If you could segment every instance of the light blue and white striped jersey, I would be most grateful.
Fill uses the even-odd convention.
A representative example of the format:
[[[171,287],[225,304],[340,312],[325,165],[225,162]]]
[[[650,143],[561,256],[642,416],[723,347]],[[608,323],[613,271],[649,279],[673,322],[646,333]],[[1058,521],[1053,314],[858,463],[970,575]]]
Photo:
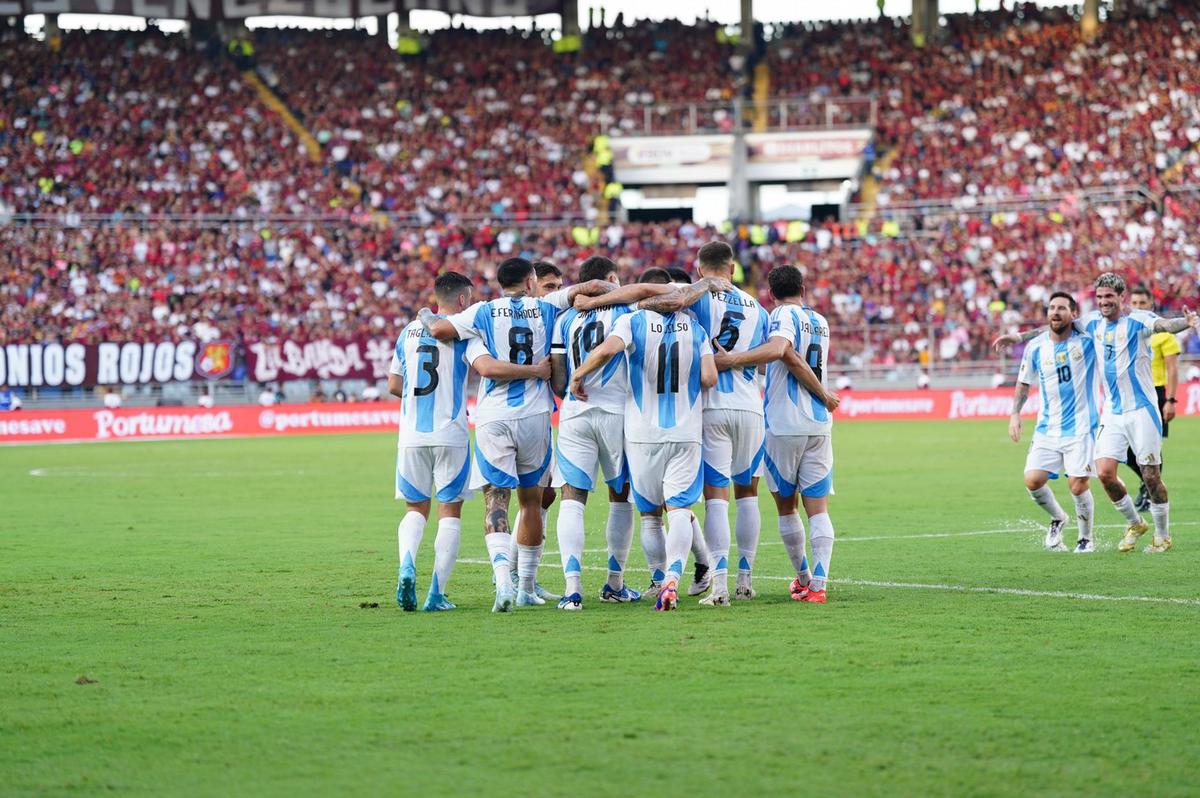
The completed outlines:
[[[701,359],[713,355],[708,338],[693,315],[685,311],[663,315],[647,310],[638,310],[618,318],[611,334],[624,341],[628,368],[629,389],[624,409],[624,426],[627,441],[639,443],[656,443],[664,441],[702,443]]]
[[[1034,436],[1068,438],[1093,434],[1100,423],[1101,386],[1094,342],[1088,335],[1073,330],[1067,341],[1055,342],[1047,331],[1030,341],[1023,355],[1017,381],[1027,385],[1032,384],[1036,375],[1041,399]]]
[[[399,446],[465,446],[469,440],[466,407],[466,388],[469,371],[468,352],[470,342],[466,340],[443,343],[429,335],[419,321],[414,321],[404,328],[396,342],[390,372],[403,377]]]
[[[530,365],[548,356],[552,338],[552,330],[561,308],[552,301],[525,296],[521,297],[504,297],[476,304],[458,314],[448,317],[462,338],[478,337],[490,355],[499,360],[520,365]],[[477,425],[501,419],[516,419],[550,411],[553,406],[548,383],[539,379],[502,380],[481,379],[475,415]],[[555,292],[565,298],[566,292]]]
[[[781,360],[767,364],[765,405],[766,429],[776,435],[802,436],[831,434],[832,417],[822,401],[808,391],[791,373]],[[769,337],[781,337],[790,342],[797,353],[807,362],[823,385],[827,385],[825,377],[830,341],[829,327],[825,317],[810,308],[793,304],[781,304],[770,313]]]
[[[1161,317],[1149,311],[1133,310],[1112,322],[1107,321],[1097,309],[1075,321],[1076,329],[1081,329],[1094,340],[1097,355],[1101,360],[1105,390],[1104,412],[1117,415],[1143,408],[1149,409],[1153,417],[1159,413],[1151,368],[1151,352],[1149,344],[1154,325]]]
[[[765,343],[768,333],[768,314],[751,295],[736,288],[728,292],[711,292],[704,295],[689,308],[699,321],[707,336],[718,343],[728,352],[743,352]],[[704,392],[705,409],[729,409],[750,411],[762,415],[764,411],[763,397],[756,380],[757,367],[751,366],[719,372],[717,385]]]
[[[572,308],[563,313],[555,325],[551,352],[565,356],[568,378],[584,362],[591,351],[602,343],[615,328],[617,320],[634,311],[630,305],[618,304],[581,312]],[[584,403],[568,391],[560,409],[560,420],[568,419],[593,407],[617,414],[623,413],[629,390],[625,356],[623,354],[613,358],[599,371],[588,376],[585,380],[588,398]]]

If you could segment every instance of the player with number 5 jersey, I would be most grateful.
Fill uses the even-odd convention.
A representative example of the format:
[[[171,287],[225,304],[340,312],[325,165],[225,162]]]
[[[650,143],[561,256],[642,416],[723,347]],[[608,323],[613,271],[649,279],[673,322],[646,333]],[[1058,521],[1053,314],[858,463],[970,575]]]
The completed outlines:
[[[728,561],[731,539],[729,508],[731,485],[736,502],[737,580],[734,597],[745,600],[755,597],[751,575],[761,530],[761,516],[758,501],[758,479],[764,451],[764,406],[756,365],[718,369],[718,384],[704,393],[703,446],[705,514],[703,534],[712,559],[711,594],[699,603],[708,607],[729,605]],[[729,290],[707,293],[690,307],[716,348],[734,354],[756,348],[767,340],[768,314],[750,294],[731,286]],[[732,280],[734,269],[734,252],[724,241],[711,241],[700,248],[697,259],[700,275]]]

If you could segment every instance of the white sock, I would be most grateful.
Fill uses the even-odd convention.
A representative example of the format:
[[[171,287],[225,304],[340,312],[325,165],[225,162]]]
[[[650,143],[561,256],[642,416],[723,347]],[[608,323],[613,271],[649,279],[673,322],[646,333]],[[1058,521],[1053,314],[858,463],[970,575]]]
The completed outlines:
[[[582,594],[581,579],[581,565],[585,537],[584,520],[585,504],[572,500],[565,500],[560,503],[557,521],[557,537],[565,583],[565,595]]]
[[[738,569],[740,577],[744,571],[747,580],[751,572],[760,537],[761,527],[761,512],[757,497],[747,497],[735,500],[736,509],[735,532],[739,556]]]
[[[1116,510],[1131,524],[1141,523],[1142,519],[1131,497],[1127,493],[1120,501],[1112,503]]]
[[[608,522],[606,528],[606,540],[608,548],[608,585],[614,590],[619,591],[624,587],[623,572],[631,547],[633,536],[633,505],[629,502],[610,502]]]
[[[535,591],[537,569],[540,561],[541,546],[531,546],[518,544],[518,572],[519,582],[518,586],[520,590],[531,593]]]
[[[461,518],[444,518],[439,521],[437,534],[434,542],[435,550],[435,557],[434,574],[428,591],[432,594],[439,594],[444,595],[456,562],[459,549],[461,533]]]
[[[802,585],[809,583],[811,576],[805,553],[805,530],[803,522],[798,513],[794,512],[785,516],[780,516],[779,521],[780,536],[793,567]]]
[[[706,542],[711,552],[713,567],[713,589],[722,592],[727,592],[728,557],[730,545],[730,531],[728,515],[728,500],[711,499],[706,501],[704,532]]]
[[[1169,519],[1169,502],[1159,504],[1151,502],[1150,511],[1153,519],[1155,532],[1154,535],[1155,539],[1170,540]]]
[[[736,508],[737,512],[735,532],[739,558],[738,562],[739,582],[744,578],[748,581],[753,567],[759,542],[761,527],[761,514],[757,498],[746,498],[736,500]]]
[[[1092,540],[1092,530],[1094,510],[1094,499],[1089,489],[1081,494],[1073,496],[1080,540]]]
[[[1067,516],[1059,504],[1052,491],[1048,485],[1044,485],[1040,488],[1033,491],[1028,491],[1030,496],[1035,503],[1048,513],[1052,520],[1066,520]]]
[[[834,530],[828,513],[822,513],[810,517],[809,522],[811,533],[811,546],[813,554],[813,561],[811,585],[813,590],[824,590],[829,573],[831,556],[834,542]]]
[[[522,511],[518,509],[510,529],[511,535],[511,543],[508,552],[510,562],[515,566],[519,560],[519,555],[517,539],[522,516]]]
[[[681,509],[677,509],[668,511],[668,529],[666,534],[665,549],[667,566],[666,571],[666,582],[675,581],[677,585],[686,566],[688,554],[692,544],[692,540],[697,536],[696,531],[693,527],[694,518],[689,510]]]
[[[641,527],[641,541],[651,575],[651,581],[660,585],[665,577],[666,549],[665,538],[662,527],[662,520],[660,516],[648,515],[643,515]]]
[[[485,541],[498,588],[502,585],[511,583],[511,576],[512,562],[509,558],[508,553],[514,537],[509,533],[493,533],[485,535]]]
[[[398,526],[398,537],[399,559],[401,567],[412,565],[415,569],[415,564],[426,521],[425,517],[416,511],[408,511]]]
[[[706,544],[703,532],[697,519],[689,510],[689,522],[692,532],[692,538],[690,544],[690,550],[694,555],[696,562],[711,567],[713,563],[712,556]]]

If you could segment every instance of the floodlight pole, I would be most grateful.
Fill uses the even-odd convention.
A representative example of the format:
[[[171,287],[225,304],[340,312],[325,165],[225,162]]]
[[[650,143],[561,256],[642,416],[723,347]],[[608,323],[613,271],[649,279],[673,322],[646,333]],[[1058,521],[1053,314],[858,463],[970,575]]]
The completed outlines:
[[[1081,19],[1081,34],[1085,42],[1090,42],[1095,39],[1099,31],[1099,0],[1084,0],[1083,7],[1083,13]]]
[[[918,48],[922,48],[937,37],[938,32],[939,6],[938,0],[913,0],[911,33],[913,45]]]
[[[747,145],[745,135],[745,120],[744,92],[749,83],[746,72],[749,56],[754,44],[754,27],[753,0],[741,0],[741,33],[739,44],[741,56],[739,69],[735,77],[735,91],[733,105],[733,139],[730,157],[731,167],[729,186],[729,220],[736,222],[746,222],[751,220],[753,210],[750,185],[747,173]]]
[[[561,31],[563,36],[576,36],[580,35],[579,8],[578,0],[562,0],[562,9],[561,16],[562,20]]]

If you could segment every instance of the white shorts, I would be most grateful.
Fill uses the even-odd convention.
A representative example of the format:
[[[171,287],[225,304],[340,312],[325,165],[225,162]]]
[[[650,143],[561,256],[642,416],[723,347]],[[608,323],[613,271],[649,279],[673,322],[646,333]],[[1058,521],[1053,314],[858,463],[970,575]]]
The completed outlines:
[[[624,449],[624,416],[593,408],[565,420],[560,419],[555,458],[553,487],[568,485],[579,490],[592,491],[595,487],[595,476],[598,466],[608,487],[619,492],[625,485],[627,478]]]
[[[626,443],[626,456],[634,500],[640,512],[651,512],[666,504],[678,507],[688,507],[700,500],[703,491],[702,448],[700,443],[667,441],[660,443]]]
[[[395,498],[413,502],[429,501],[436,485],[436,498],[439,503],[450,503],[469,499],[473,492],[466,486],[471,468],[469,444],[458,446],[422,446],[402,447],[398,449],[395,483],[396,487]]]
[[[1061,474],[1065,474],[1069,477],[1095,477],[1094,457],[1095,439],[1091,434],[1063,438],[1048,437],[1035,435],[1031,443],[1025,466],[1025,472],[1034,471],[1044,471],[1049,473],[1051,479],[1055,479]]]
[[[784,497],[791,497],[798,489],[802,497],[821,498],[832,494],[833,460],[831,435],[799,436],[777,436],[768,431],[765,436],[765,466],[767,483],[770,491]]]
[[[706,485],[717,487],[727,487],[731,480],[738,485],[748,485],[759,473],[764,450],[763,445],[765,426],[763,416],[747,410],[713,409],[703,411],[703,446],[704,480]]]
[[[476,468],[472,470],[471,488],[479,488],[486,484],[503,488],[531,487],[547,484],[552,450],[551,445],[550,417],[548,412],[522,418],[492,421],[476,428],[475,434]]]
[[[1106,413],[1102,414],[1095,450],[1096,459],[1111,459],[1125,463],[1128,449],[1132,449],[1139,465],[1161,465],[1162,433],[1161,418],[1156,409],[1142,407],[1119,415]]]

